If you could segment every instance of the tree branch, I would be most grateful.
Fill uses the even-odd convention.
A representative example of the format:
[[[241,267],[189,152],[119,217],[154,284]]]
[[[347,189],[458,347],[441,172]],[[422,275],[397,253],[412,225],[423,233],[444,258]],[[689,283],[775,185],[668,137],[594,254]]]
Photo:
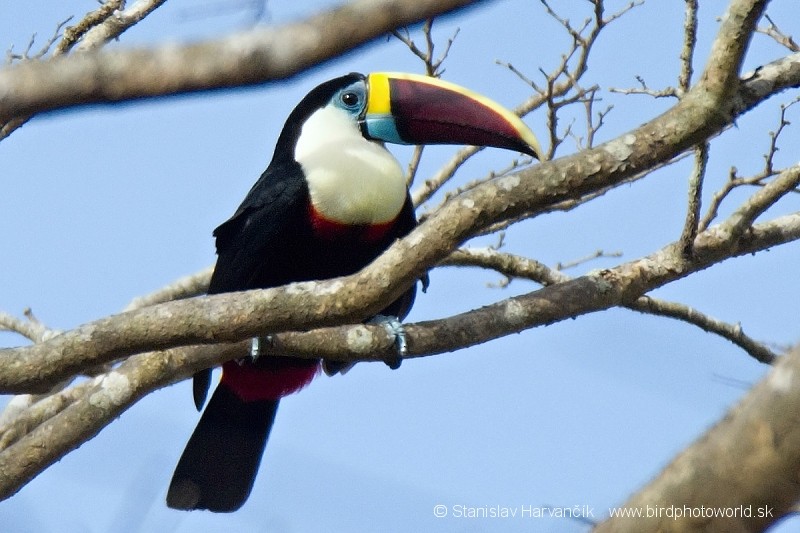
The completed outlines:
[[[676,509],[735,509],[740,506],[751,511],[727,518],[704,515],[700,518],[689,513],[649,518],[643,513],[641,518],[612,518],[600,524],[595,531],[620,533],[633,532],[761,531],[791,510],[800,497],[800,486],[797,482],[797,473],[800,469],[800,348],[796,347],[787,356],[782,358],[764,379],[753,388],[721,421],[676,458],[655,480],[623,504],[625,508],[642,510],[672,506]]]
[[[163,4],[167,0],[137,0],[133,5],[121,11],[117,10],[112,11],[110,15],[105,17],[97,23],[86,29],[76,47],[75,51],[87,51],[96,49],[117,38],[123,33],[138,23]]]
[[[681,236],[682,247],[684,255],[691,255],[693,244],[699,228],[700,214],[703,186],[707,166],[709,146],[708,143],[700,143],[694,150],[695,161],[689,179],[687,211]]]
[[[306,329],[320,325],[358,322],[377,310],[346,311],[358,307],[352,298],[372,300],[376,291],[370,289],[369,275],[383,271],[378,265],[387,257],[392,261],[402,247],[402,242],[359,274],[326,282],[299,283],[280,288],[220,295],[165,303],[99,320],[36,345],[0,350],[0,365],[7,369],[0,376],[0,389],[4,392],[38,392],[82,368],[110,361],[130,353],[188,344],[235,341],[266,333]],[[631,305],[642,295],[658,287],[731,257],[751,253],[800,238],[800,212],[754,226],[742,237],[718,225],[698,235],[693,256],[687,259],[683,256],[680,242],[673,243],[651,255],[632,262],[553,285],[449,318],[405,326],[409,339],[408,357],[424,356],[467,347],[529,328],[552,323],[618,305]],[[266,353],[346,361],[381,360],[391,347],[391,339],[377,326],[356,326],[361,329],[325,333],[316,341],[293,342],[302,347],[295,349],[280,342]],[[312,296],[316,304],[308,304]]]
[[[475,2],[471,0],[354,0],[347,4],[311,17],[303,21],[274,28],[255,29],[217,40],[185,45],[167,45],[151,49],[100,51],[63,57],[47,62],[30,62],[0,69],[0,122],[60,108],[91,103],[105,103],[222,88],[239,87],[287,78],[369,42],[393,29],[451,11]]]
[[[750,228],[753,221],[780,198],[800,185],[800,163],[783,171],[772,181],[759,190],[733,213],[725,223],[727,227],[732,233],[741,234]]]
[[[757,341],[746,335],[740,324],[729,324],[713,318],[688,306],[643,295],[633,302],[625,305],[629,309],[648,314],[667,317],[683,321],[715,334],[737,345],[757,360],[764,363],[772,363],[778,356],[764,344]],[[508,278],[523,278],[547,285],[567,282],[570,278],[559,271],[548,267],[535,260],[489,249],[459,249],[443,262],[443,264],[457,266],[474,266],[496,270]],[[683,240],[676,243],[683,251]]]
[[[124,5],[124,0],[108,0],[95,10],[88,13],[74,26],[67,27],[61,40],[54,51],[54,56],[62,55],[70,51],[75,44],[80,40],[93,28],[101,24],[105,21]]]
[[[691,262],[684,261],[679,241],[650,256],[606,270],[552,285],[525,295],[510,298],[492,305],[443,319],[405,325],[409,343],[409,358],[451,351],[533,327],[552,323],[618,305],[629,305],[650,290],[735,255],[749,254],[789,240],[800,240],[800,213],[757,225],[742,240],[716,226],[698,236],[694,255]],[[16,432],[8,440],[15,443],[0,453],[0,498],[10,496],[42,470],[89,438],[147,393],[190,376],[195,372],[247,354],[250,342],[184,347],[132,356],[105,376],[96,378],[88,392],[20,439]],[[380,325],[357,325],[275,335],[275,344],[264,353],[346,361],[379,360],[391,350],[393,340]],[[226,310],[204,305],[210,302],[224,303],[219,298],[241,303],[245,295],[259,301],[264,294],[299,291],[301,283],[284,288],[189,300],[179,303],[197,306],[201,312],[188,318],[202,320],[203,313],[224,314]],[[347,285],[345,277],[326,286]],[[158,313],[167,323],[177,318]],[[168,304],[161,304],[148,310],[164,310]],[[354,282],[363,277],[363,273],[349,278]],[[4,378],[3,387],[8,388],[8,379]],[[126,315],[117,315],[118,323]]]
[[[769,349],[765,344],[757,341],[745,334],[740,324],[730,324],[713,318],[686,305],[653,298],[647,296],[643,296],[628,307],[639,312],[668,317],[692,324],[704,330],[715,334],[735,344],[760,362],[770,364],[777,360],[778,354]]]
[[[206,293],[214,267],[209,267],[199,272],[183,277],[156,291],[150,294],[136,298],[125,308],[126,311],[141,308],[160,303],[192,297],[201,295]]]
[[[108,0],[97,9],[86,14],[75,26],[69,27],[65,30],[63,37],[53,52],[52,57],[58,57],[68,53],[74,47],[79,51],[86,51],[96,49],[102,46],[112,39],[117,38],[125,31],[139,22],[166,0],[139,0],[131,7],[123,11],[119,11],[124,4],[124,0]],[[29,120],[32,115],[19,115],[4,122],[0,119],[0,140],[4,139]],[[41,59],[49,49],[51,44],[55,41],[55,37],[42,51],[36,59]]]

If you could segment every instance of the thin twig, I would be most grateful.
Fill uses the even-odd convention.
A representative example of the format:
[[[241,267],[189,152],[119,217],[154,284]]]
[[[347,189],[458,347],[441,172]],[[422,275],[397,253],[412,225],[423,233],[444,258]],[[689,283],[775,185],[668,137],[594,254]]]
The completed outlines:
[[[777,174],[774,165],[774,158],[779,150],[778,143],[781,134],[790,123],[786,117],[788,109],[800,102],[800,96],[787,103],[781,105],[778,125],[774,131],[769,132],[769,142],[767,151],[763,156],[765,162],[761,172],[749,177],[739,177],[737,167],[731,167],[725,185],[713,195],[708,210],[698,225],[701,232],[708,228],[718,215],[721,204],[733,190],[743,186],[763,186],[765,181]]]
[[[650,96],[654,98],[680,98],[681,94],[681,90],[673,87],[668,87],[658,90],[649,88],[646,82],[642,76],[638,75],[634,77],[641,87],[634,87],[625,89],[612,87],[608,89],[609,92],[627,95],[643,95]]]
[[[766,344],[755,340],[744,333],[740,323],[730,324],[711,317],[691,307],[684,304],[643,296],[627,307],[644,313],[673,318],[696,326],[707,332],[715,334],[737,345],[761,363],[772,364],[778,356]]]
[[[681,66],[678,81],[678,87],[682,94],[688,91],[691,86],[691,82],[693,71],[693,61],[697,39],[698,13],[698,0],[685,0],[686,6],[684,25],[684,40],[680,56],[680,62]]]
[[[724,226],[735,235],[741,235],[750,228],[755,220],[781,197],[800,186],[800,163],[783,171],[774,180],[767,184],[745,202],[725,221]]]
[[[55,50],[53,55],[56,56],[68,53],[77,42],[92,28],[102,23],[114,14],[114,12],[124,7],[124,0],[108,0],[95,10],[88,13],[74,26],[68,27],[64,33],[63,39],[59,43]]]
[[[561,272],[587,263],[600,258],[617,258],[622,257],[623,253],[619,251],[611,252],[606,252],[602,249],[598,249],[593,253],[583,257],[563,263],[561,262],[556,263],[554,269]]]
[[[702,202],[702,198],[703,184],[707,166],[709,148],[708,143],[702,143],[694,148],[694,155],[695,159],[692,171],[689,178],[688,191],[687,211],[683,228],[680,238],[682,252],[685,257],[691,256],[695,238],[697,234]]]
[[[757,28],[756,32],[764,34],[772,38],[778,43],[793,52],[800,52],[800,46],[791,36],[786,34],[780,30],[767,13],[763,17],[769,22],[769,26],[765,28],[761,27]]]

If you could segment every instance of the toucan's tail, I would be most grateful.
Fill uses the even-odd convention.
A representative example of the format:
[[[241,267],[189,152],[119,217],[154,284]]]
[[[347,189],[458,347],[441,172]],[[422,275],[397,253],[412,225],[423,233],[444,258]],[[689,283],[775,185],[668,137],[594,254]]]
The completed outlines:
[[[176,467],[167,495],[167,505],[172,508],[185,510],[206,509],[216,512],[231,512],[237,510],[249,496],[280,400],[261,400],[245,402],[222,382],[216,389],[189,441]]]

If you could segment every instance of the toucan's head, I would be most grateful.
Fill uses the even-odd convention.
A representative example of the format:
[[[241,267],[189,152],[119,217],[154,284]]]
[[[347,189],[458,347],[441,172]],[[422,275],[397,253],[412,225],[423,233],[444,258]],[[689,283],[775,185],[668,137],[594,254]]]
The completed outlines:
[[[352,73],[326,82],[313,89],[300,103],[290,115],[278,146],[289,150],[297,144],[303,125],[319,111],[326,110],[324,114],[345,117],[369,140],[399,144],[462,144],[494,147],[518,151],[542,160],[542,151],[534,134],[516,115],[490,99],[454,84],[430,77],[412,74],[379,72],[366,75]]]
[[[367,75],[353,73],[321,84],[304,97],[290,115],[278,142],[271,166],[299,165],[307,185],[315,216],[341,224],[352,225],[386,224],[397,217],[407,199],[407,183],[402,169],[397,160],[384,148],[384,143],[411,144],[466,144],[497,147],[525,153],[541,159],[541,151],[534,135],[516,115],[488,99],[455,85],[432,78],[409,74],[375,73]]]

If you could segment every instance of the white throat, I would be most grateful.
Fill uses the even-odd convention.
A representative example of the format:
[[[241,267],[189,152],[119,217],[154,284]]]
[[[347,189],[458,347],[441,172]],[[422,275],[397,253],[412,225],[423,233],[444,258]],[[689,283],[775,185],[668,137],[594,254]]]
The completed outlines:
[[[308,183],[312,204],[321,215],[330,220],[344,224],[378,224],[392,221],[401,211],[407,194],[405,178],[398,162],[382,145],[365,139],[351,116],[343,110],[328,105],[312,114],[303,126],[295,148],[295,160],[301,165]]]

